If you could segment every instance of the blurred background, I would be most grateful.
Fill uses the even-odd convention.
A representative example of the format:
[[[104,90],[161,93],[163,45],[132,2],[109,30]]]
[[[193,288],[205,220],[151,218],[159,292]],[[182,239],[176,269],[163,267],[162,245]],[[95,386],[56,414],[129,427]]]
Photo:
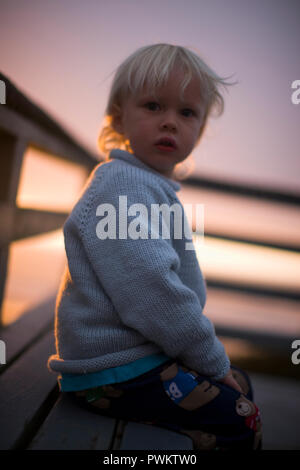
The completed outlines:
[[[1,0],[0,58],[1,78],[7,85],[7,112],[0,106],[1,166],[1,213],[1,325],[7,327],[39,305],[55,296],[66,261],[61,227],[64,219],[76,201],[90,171],[102,158],[97,149],[97,139],[114,70],[132,52],[143,45],[164,42],[191,47],[222,77],[229,77],[239,83],[224,92],[225,110],[221,118],[212,117],[200,144],[193,154],[194,168],[188,179],[183,181],[178,195],[182,203],[204,204],[204,241],[197,243],[197,234],[194,239],[200,264],[207,282],[208,292],[205,314],[213,321],[232,361],[252,372],[266,402],[270,402],[268,393],[276,389],[264,377],[289,380],[277,396],[276,406],[285,403],[282,397],[300,376],[300,366],[292,363],[292,340],[300,338],[300,216],[300,169],[299,144],[300,104],[292,102],[292,82],[300,78],[299,48],[300,38],[299,22],[300,6],[299,1],[257,0],[185,0],[114,0],[107,2],[100,0],[26,0]],[[286,448],[300,448],[299,437],[286,437]],[[300,412],[299,400],[290,404],[288,417]],[[24,222],[17,230],[15,221],[19,217]],[[10,135],[19,136],[12,144]]]

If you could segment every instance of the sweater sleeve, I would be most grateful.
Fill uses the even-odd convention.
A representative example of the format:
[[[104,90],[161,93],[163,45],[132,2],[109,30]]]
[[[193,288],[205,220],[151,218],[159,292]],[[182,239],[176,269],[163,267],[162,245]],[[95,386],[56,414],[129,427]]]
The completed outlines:
[[[97,277],[117,311],[122,322],[140,333],[148,340],[158,345],[169,357],[178,358],[189,367],[216,380],[225,376],[229,369],[230,363],[223,346],[216,336],[212,323],[203,313],[199,298],[196,293],[182,282],[178,274],[180,259],[172,244],[172,240],[159,235],[159,238],[151,238],[150,210],[151,204],[168,204],[169,200],[164,190],[158,187],[153,188],[134,181],[121,184],[115,180],[111,185],[104,184],[101,193],[95,196],[90,206],[89,214],[82,223],[83,237],[86,251]],[[127,207],[136,208],[133,204],[141,204],[148,209],[148,216],[138,217],[140,226],[136,227],[136,218],[142,212],[137,212],[135,216],[127,216],[127,226],[132,235],[122,238],[119,231],[120,223],[124,229],[124,215],[119,212],[120,195],[126,196]],[[96,215],[99,214],[108,216],[109,206],[111,209],[109,223],[110,237],[103,238],[103,218]],[[134,227],[143,234],[144,238],[133,239]]]

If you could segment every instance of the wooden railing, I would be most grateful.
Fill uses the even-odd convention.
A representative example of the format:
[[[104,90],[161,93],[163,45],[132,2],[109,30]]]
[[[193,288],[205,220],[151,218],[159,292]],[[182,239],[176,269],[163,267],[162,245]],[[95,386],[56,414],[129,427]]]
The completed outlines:
[[[0,73],[0,80],[5,83],[6,95],[6,103],[0,106],[0,206],[1,220],[0,243],[0,308],[2,304],[8,264],[9,246],[11,242],[35,235],[45,233],[60,228],[69,214],[42,210],[38,210],[16,207],[16,200],[24,154],[27,148],[31,147],[56,156],[63,160],[75,163],[83,167],[88,174],[99,161],[96,155],[92,155],[85,150],[59,126],[56,122],[18,90],[9,79]]]
[[[294,191],[286,192],[276,190],[266,189],[260,187],[241,185],[236,183],[224,182],[207,178],[195,177],[184,180],[184,184],[199,190],[211,191],[212,193],[217,194],[222,198],[222,194],[227,195],[231,195],[242,201],[256,200],[258,205],[261,203],[273,203],[278,208],[293,208],[299,210],[300,217],[300,194]],[[207,286],[246,292],[250,294],[261,295],[283,298],[300,301],[300,294],[299,290],[287,289],[276,287],[272,287],[248,285],[244,283],[211,280],[207,279]],[[229,233],[218,233],[205,229],[205,236],[215,239],[220,239],[260,247],[273,248],[296,254],[300,253],[300,237],[298,242],[283,242],[263,239],[258,236],[254,237],[237,236]]]

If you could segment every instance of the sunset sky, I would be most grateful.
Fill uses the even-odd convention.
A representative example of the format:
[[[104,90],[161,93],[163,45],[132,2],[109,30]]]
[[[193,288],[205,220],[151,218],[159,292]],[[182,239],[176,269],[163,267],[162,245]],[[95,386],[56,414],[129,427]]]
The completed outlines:
[[[240,82],[225,92],[225,113],[221,118],[212,118],[201,145],[195,150],[196,174],[290,190],[300,190],[299,128],[300,120],[300,106],[292,103],[292,82],[300,78],[299,46],[300,42],[300,2],[296,0],[185,0],[85,0],[1,0],[0,57],[0,68],[12,81],[61,123],[82,143],[93,152],[97,153],[97,136],[102,120],[113,71],[127,56],[139,47],[152,43],[165,42],[193,47],[218,74]]]

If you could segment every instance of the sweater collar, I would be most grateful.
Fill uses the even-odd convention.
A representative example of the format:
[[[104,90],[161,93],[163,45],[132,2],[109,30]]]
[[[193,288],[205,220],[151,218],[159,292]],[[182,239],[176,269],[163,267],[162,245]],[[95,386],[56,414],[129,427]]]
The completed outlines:
[[[166,182],[173,188],[176,193],[181,187],[180,183],[159,173],[159,172],[151,168],[143,162],[136,157],[135,155],[128,152],[124,150],[118,149],[114,149],[110,151],[109,159],[119,159],[127,162],[133,165],[151,172],[161,179]]]

